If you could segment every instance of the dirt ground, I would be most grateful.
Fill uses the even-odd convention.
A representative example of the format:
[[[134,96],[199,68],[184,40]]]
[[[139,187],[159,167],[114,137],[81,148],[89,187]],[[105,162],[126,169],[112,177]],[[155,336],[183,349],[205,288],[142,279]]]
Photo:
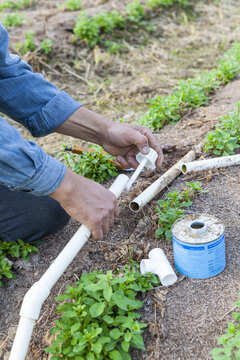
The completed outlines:
[[[37,42],[46,36],[54,38],[54,56],[40,64],[32,59],[34,67],[39,67],[45,76],[86,106],[114,120],[121,118],[131,122],[147,109],[146,100],[158,94],[169,94],[179,78],[193,76],[201,70],[213,68],[221,54],[229,48],[232,41],[239,39],[240,4],[234,1],[196,1],[196,10],[190,14],[178,9],[167,10],[150,19],[158,25],[155,34],[141,33],[143,43],[137,43],[137,34],[126,34],[128,52],[117,55],[110,55],[100,48],[90,51],[82,44],[77,47],[68,44],[71,34],[68,30],[74,23],[72,13],[57,13],[56,8],[57,1],[39,1],[36,7],[25,12],[30,20],[15,31],[11,30],[11,47],[23,37],[28,28],[32,28],[37,32]],[[144,333],[147,352],[133,352],[133,359],[152,360],[188,360],[192,359],[205,360],[211,359],[209,352],[216,344],[215,338],[221,334],[231,318],[231,311],[238,296],[240,263],[238,254],[239,248],[238,234],[240,222],[239,193],[239,166],[191,176],[187,175],[178,177],[167,190],[183,189],[185,181],[200,180],[206,192],[197,197],[188,212],[203,212],[219,217],[226,226],[227,268],[218,276],[205,280],[195,280],[179,276],[176,284],[169,288],[160,287],[147,293],[143,298],[142,320],[150,325]],[[237,79],[221,89],[212,97],[210,105],[190,112],[176,125],[168,125],[156,134],[162,145],[176,144],[176,150],[166,155],[164,168],[157,173],[145,172],[129,193],[125,193],[119,201],[121,210],[120,217],[116,220],[114,229],[100,242],[90,240],[84,247],[60,279],[42,308],[41,315],[34,330],[27,360],[49,359],[43,349],[50,344],[52,339],[48,332],[56,318],[54,297],[63,292],[67,284],[73,284],[79,277],[82,271],[91,271],[95,269],[111,269],[126,263],[131,253],[137,262],[147,256],[148,251],[155,247],[162,247],[173,265],[172,244],[154,239],[157,226],[155,211],[156,201],[163,196],[163,192],[137,214],[131,213],[128,207],[129,202],[186,153],[194,145],[199,143],[218,120],[219,116],[228,113],[240,99],[240,80]],[[16,261],[14,265],[17,276],[16,280],[6,281],[0,292],[0,360],[7,360],[18,322],[18,316],[23,296],[34,282],[38,280],[80,225],[72,219],[68,226],[56,235],[45,239],[39,246],[39,254],[31,256],[31,262]],[[80,143],[55,133],[45,138],[35,139],[49,154],[56,155],[61,149],[62,144]],[[125,2],[110,1],[98,5],[93,1],[82,1],[90,15],[101,8],[120,8]],[[25,138],[32,139],[25,129],[17,125]],[[80,62],[76,68],[76,57]],[[76,74],[71,77],[69,70]]]

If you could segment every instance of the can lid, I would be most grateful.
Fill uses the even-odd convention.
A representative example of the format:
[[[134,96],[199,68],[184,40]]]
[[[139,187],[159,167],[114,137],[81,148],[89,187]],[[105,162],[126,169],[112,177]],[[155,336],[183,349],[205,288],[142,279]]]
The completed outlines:
[[[173,236],[177,239],[183,242],[190,244],[201,244],[210,242],[215,240],[219,238],[224,232],[224,226],[219,219],[215,217],[208,214],[190,214],[179,219],[173,224],[172,231]]]

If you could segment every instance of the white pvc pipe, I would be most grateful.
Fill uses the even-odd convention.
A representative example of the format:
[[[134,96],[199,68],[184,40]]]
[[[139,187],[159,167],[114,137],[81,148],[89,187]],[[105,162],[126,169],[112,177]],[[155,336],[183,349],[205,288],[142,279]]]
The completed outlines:
[[[129,205],[130,209],[134,212],[137,212],[145,205],[150,201],[161,191],[178,176],[181,172],[181,166],[183,162],[187,162],[192,161],[196,158],[196,154],[194,150],[191,150],[179,161],[173,166],[165,173],[151,185],[132,201],[131,201]]]
[[[72,261],[91,235],[91,231],[86,226],[82,225],[43,275],[41,279],[35,283],[33,285],[25,295],[20,312],[20,320],[14,341],[9,360],[24,360],[26,355],[32,332],[35,322],[38,319],[41,309],[43,303],[49,295],[51,289]],[[129,179],[127,175],[120,174],[117,178],[109,190],[118,198],[124,189]]]
[[[144,167],[153,169],[155,168],[155,164],[158,157],[158,155],[156,151],[151,148],[150,148],[148,153],[147,154],[143,154],[140,152],[136,155],[136,159],[139,164],[137,168],[129,180],[126,186],[126,191],[129,191],[132,185],[140,174]]]
[[[173,284],[177,281],[177,277],[174,271],[167,258],[162,249],[158,248],[154,248],[156,249],[151,250],[148,256],[150,258],[141,260],[140,266],[140,270],[142,274],[151,273],[156,274],[159,278],[163,286],[169,286]]]
[[[184,174],[192,172],[198,172],[211,169],[225,167],[236,165],[240,165],[240,155],[231,155],[233,156],[228,156],[209,159],[196,161],[194,162],[187,163],[183,163],[181,166],[181,170]]]
[[[15,337],[14,344],[14,352],[12,348],[9,360],[10,359],[14,360],[21,359],[25,359],[25,358],[31,338],[32,333],[36,320],[24,317],[20,317],[20,319]]]

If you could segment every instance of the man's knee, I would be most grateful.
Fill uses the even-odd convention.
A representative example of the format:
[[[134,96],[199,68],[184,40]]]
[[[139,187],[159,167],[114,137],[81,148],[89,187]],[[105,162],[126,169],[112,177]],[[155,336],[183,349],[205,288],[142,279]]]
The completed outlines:
[[[33,241],[54,233],[62,229],[69,222],[70,216],[68,215],[57,201],[47,196],[41,197],[34,196],[28,193],[12,191],[4,186],[0,185],[0,239],[4,241],[15,241],[20,238],[25,241]]]

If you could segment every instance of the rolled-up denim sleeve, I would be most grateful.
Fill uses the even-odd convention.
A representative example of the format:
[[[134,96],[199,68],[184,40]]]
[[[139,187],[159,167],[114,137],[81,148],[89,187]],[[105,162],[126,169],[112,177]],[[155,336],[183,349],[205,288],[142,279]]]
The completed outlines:
[[[45,80],[41,74],[33,73],[30,65],[20,59],[18,55],[9,54],[8,49],[9,41],[8,34],[5,28],[0,23],[0,111],[6,114],[15,120],[21,123],[30,131],[33,136],[38,137],[52,133],[58,127],[76,110],[82,105],[73,99],[66,93],[57,89],[55,85]]]
[[[23,139],[18,130],[7,123],[4,119],[0,118],[0,183],[13,190],[26,191],[38,196],[47,195],[55,191],[63,180],[66,172],[66,166],[52,157],[46,154],[36,143]]]

